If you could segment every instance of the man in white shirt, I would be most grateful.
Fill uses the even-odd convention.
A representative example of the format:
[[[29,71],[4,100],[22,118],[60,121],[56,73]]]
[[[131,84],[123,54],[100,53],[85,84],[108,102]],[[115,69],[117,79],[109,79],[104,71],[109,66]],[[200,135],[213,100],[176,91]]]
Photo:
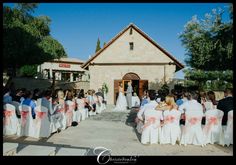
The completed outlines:
[[[190,92],[192,93],[188,93],[187,97],[188,101],[184,102],[181,106],[180,104],[179,110],[182,114],[186,112],[187,111],[193,110],[194,111],[200,111],[198,110],[202,111],[203,114],[203,106],[197,101],[198,95],[194,92]]]
[[[138,113],[137,116],[139,119],[140,120],[144,121],[143,120],[143,115],[146,110],[151,109],[155,109],[158,104],[155,100],[155,95],[156,97],[155,90],[149,90],[148,92],[149,94],[150,102],[141,107],[141,108]]]
[[[148,92],[150,100],[151,101],[147,103],[142,106],[141,107],[137,115],[137,117],[138,119],[136,128],[139,133],[142,133],[142,128],[144,124],[144,113],[146,110],[155,109],[158,104],[155,100],[156,95],[155,90],[149,90]]]

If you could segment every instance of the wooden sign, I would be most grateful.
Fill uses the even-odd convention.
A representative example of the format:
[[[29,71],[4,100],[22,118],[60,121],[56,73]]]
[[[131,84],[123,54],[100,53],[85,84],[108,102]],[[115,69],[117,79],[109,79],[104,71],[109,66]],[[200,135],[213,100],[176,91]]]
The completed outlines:
[[[60,62],[59,67],[70,68],[70,64],[62,63],[61,64]]]

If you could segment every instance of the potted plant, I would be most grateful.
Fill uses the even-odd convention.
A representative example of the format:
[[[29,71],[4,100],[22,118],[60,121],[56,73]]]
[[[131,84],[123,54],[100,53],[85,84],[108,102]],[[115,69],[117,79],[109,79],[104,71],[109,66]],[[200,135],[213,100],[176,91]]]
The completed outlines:
[[[103,83],[102,88],[102,90],[104,95],[104,99],[105,105],[107,103],[107,99],[108,87],[106,83]]]

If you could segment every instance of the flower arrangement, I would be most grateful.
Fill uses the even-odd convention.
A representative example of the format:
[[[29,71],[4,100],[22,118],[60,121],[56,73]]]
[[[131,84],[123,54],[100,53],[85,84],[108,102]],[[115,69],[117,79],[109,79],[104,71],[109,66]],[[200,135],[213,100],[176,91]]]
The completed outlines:
[[[108,87],[106,83],[103,83],[102,87],[102,91],[106,93],[107,95],[108,91]]]

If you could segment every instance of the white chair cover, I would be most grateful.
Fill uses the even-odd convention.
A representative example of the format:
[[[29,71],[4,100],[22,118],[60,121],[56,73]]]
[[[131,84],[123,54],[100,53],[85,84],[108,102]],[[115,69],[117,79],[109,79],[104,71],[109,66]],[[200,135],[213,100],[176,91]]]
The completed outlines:
[[[228,145],[233,144],[233,110],[232,110],[228,112],[228,116],[226,128],[224,131],[224,145],[230,146]]]
[[[34,137],[34,130],[35,132],[34,124],[32,116],[31,107],[26,105],[21,105],[19,106],[21,113],[21,130],[19,135],[22,136],[27,136]]]
[[[102,96],[97,96],[98,100],[97,98],[98,101],[96,103],[96,111],[97,113],[101,113],[104,109],[103,99]]]
[[[205,115],[206,119],[205,126],[204,125],[203,130],[205,138],[205,143],[208,144],[208,143],[213,144],[216,142],[220,144],[223,144],[223,131],[221,123],[222,123],[222,118],[224,114],[223,111],[216,109],[213,109],[206,111]]]
[[[73,101],[67,100],[65,103],[65,109],[66,123],[67,128],[68,127],[72,125],[73,117],[73,112],[75,108],[75,103]]]
[[[203,131],[201,126],[202,116],[203,118],[203,113],[204,112],[195,110],[185,111],[185,124],[182,128],[182,133],[181,137],[180,144],[184,144],[186,146],[187,144],[200,145],[204,146],[205,145],[204,140],[204,136]]]
[[[21,114],[19,109],[20,103],[16,101],[12,101],[11,104],[15,106],[16,111],[17,115],[19,115],[20,117]]]
[[[160,143],[162,144],[166,144],[169,143],[173,145],[175,145],[177,140],[180,141],[181,131],[179,123],[181,114],[181,112],[174,109],[172,110],[167,110],[163,112],[164,120],[164,125],[162,127],[161,135],[161,139]]]
[[[160,140],[161,131],[160,120],[162,117],[162,111],[158,111],[153,109],[149,109],[144,111],[144,124],[142,129],[141,142],[142,144],[146,144],[150,142],[150,144],[157,144]]]
[[[140,107],[140,100],[138,96],[132,96],[132,107]]]
[[[16,116],[15,110],[15,106],[12,105],[7,103],[3,107],[4,110],[3,111],[4,116],[3,121],[3,135],[13,135],[18,133],[16,132],[18,132],[20,128],[19,129],[20,125],[19,122]]]
[[[85,103],[84,99],[77,99],[76,101],[77,105],[77,109],[81,114],[81,120],[85,120],[88,116],[88,110],[89,109],[85,108]]]
[[[76,109],[73,109],[73,117],[72,121],[75,122],[79,123],[82,119],[82,115],[80,111]]]
[[[36,106],[35,108],[36,116],[35,123],[34,121],[35,127],[35,133],[34,137],[36,138],[45,137],[49,137],[51,133],[50,126],[51,124],[49,120],[48,113],[48,109],[46,107],[42,106]]]

